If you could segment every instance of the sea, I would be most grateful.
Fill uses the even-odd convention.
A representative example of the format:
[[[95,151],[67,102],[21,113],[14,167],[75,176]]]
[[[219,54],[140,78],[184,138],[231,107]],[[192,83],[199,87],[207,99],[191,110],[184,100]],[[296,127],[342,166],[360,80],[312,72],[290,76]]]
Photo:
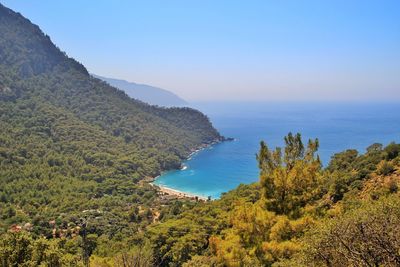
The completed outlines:
[[[259,180],[259,171],[257,167],[256,157],[259,147],[260,141],[264,140],[271,149],[284,144],[283,137],[290,132],[295,133],[300,132],[305,144],[309,138],[318,138],[320,145],[318,152],[325,168],[329,163],[331,156],[347,149],[356,149],[363,154],[368,146],[374,143],[387,144],[400,141],[400,103],[338,103],[326,102],[322,103],[306,102],[299,103],[295,102],[207,102],[209,103],[193,103],[191,106],[205,113],[220,133],[226,137],[231,137],[236,140],[224,142],[211,146],[196,153],[183,163],[183,169],[165,172],[155,180],[155,184],[191,194],[216,199],[220,197],[222,193],[227,192],[235,188],[240,184],[249,184]]]

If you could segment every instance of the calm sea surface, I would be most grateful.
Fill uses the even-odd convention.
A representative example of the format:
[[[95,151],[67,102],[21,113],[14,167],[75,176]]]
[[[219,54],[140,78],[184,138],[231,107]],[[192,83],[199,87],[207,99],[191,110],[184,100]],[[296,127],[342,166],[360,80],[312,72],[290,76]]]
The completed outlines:
[[[214,125],[222,135],[236,138],[234,142],[225,142],[203,150],[184,163],[187,169],[167,172],[158,178],[154,183],[178,190],[207,197],[218,198],[222,192],[227,192],[242,183],[251,183],[258,180],[258,171],[255,156],[258,150],[260,140],[265,140],[270,148],[283,145],[283,137],[289,132],[301,132],[304,142],[310,138],[319,138],[320,142],[319,154],[325,167],[328,163],[331,156],[335,153],[352,147],[364,153],[366,147],[375,142],[387,144],[393,141],[400,142],[400,104],[393,104],[325,103],[198,103],[191,105],[209,116]]]

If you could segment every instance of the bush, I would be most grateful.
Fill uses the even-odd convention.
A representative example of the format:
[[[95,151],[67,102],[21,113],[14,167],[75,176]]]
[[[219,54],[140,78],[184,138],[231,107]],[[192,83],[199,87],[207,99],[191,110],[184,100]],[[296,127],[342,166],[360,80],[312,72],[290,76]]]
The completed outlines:
[[[400,144],[391,143],[384,149],[386,154],[386,158],[387,160],[391,160],[397,157],[400,153]]]
[[[385,185],[389,192],[390,193],[397,193],[398,191],[398,185],[395,179],[394,180],[393,178],[389,180]]]
[[[302,252],[296,255],[287,266],[399,266],[400,262],[400,201],[397,196],[393,196],[376,201],[370,201],[363,203],[360,207],[341,216],[321,223],[314,229],[307,234],[302,243],[304,248]]]
[[[377,173],[381,175],[388,175],[394,172],[394,167],[392,163],[387,161],[383,161],[378,164],[378,166]]]

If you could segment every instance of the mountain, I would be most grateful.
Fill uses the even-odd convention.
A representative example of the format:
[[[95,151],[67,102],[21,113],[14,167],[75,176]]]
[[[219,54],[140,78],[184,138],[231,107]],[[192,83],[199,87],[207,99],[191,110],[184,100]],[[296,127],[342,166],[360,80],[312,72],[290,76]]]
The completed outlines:
[[[0,12],[0,84],[2,105],[9,105],[11,109],[15,109],[22,101],[35,102],[30,107],[32,111],[31,115],[35,114],[40,106],[47,106],[73,118],[104,133],[110,138],[134,145],[137,149],[158,148],[162,151],[174,151],[173,155],[182,158],[194,147],[221,138],[217,131],[213,128],[207,117],[194,109],[186,108],[158,108],[130,98],[123,92],[89,75],[85,67],[59,50],[41,30],[19,14],[1,6]],[[7,109],[6,114],[11,111]]]
[[[187,105],[188,103],[184,100],[175,94],[164,89],[148,85],[143,84],[139,84],[118,79],[108,78],[92,74],[92,76],[102,80],[119,89],[125,92],[132,98],[154,105],[162,106],[167,107],[178,107]]]
[[[145,178],[157,176],[163,171],[179,167],[182,160],[188,156],[194,148],[223,139],[204,114],[191,108],[165,108],[154,106],[132,99],[124,92],[90,75],[84,66],[68,56],[52,43],[51,39],[26,18],[0,4],[0,215],[0,233],[7,231],[11,225],[29,225],[34,235],[51,237],[52,225],[48,221],[57,220],[70,235],[82,218],[96,218],[91,221],[91,233],[113,235],[122,228],[127,233],[132,234],[153,220],[150,215],[132,215],[131,219],[127,219],[128,214],[137,210],[149,212],[158,207],[156,190],[146,183],[141,183]]]
[[[333,155],[327,168],[323,168],[318,155],[319,139],[303,142],[300,134],[288,134],[284,139],[284,147],[271,150],[263,140],[260,144],[259,153],[255,156],[260,172],[259,182],[249,185],[242,185],[214,201],[202,202],[163,195],[147,182],[162,171],[178,167],[192,149],[212,142],[224,140],[204,114],[189,108],[160,108],[132,99],[125,93],[90,75],[83,65],[61,52],[41,30],[25,18],[0,4],[0,261],[2,266],[141,266],[186,266],[400,266],[400,144],[392,143],[387,146],[372,144],[363,155],[352,149]]]

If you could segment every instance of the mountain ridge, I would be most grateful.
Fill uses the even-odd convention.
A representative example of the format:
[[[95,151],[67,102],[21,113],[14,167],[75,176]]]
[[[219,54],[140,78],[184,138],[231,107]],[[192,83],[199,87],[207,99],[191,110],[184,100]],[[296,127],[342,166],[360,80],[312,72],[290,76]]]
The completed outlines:
[[[30,224],[32,233],[38,236],[52,237],[49,221],[56,219],[63,222],[63,227],[73,231],[68,225],[80,225],[80,218],[92,218],[90,231],[112,235],[121,229],[132,235],[152,221],[151,215],[141,218],[141,225],[136,219],[126,220],[131,209],[139,206],[150,212],[150,208],[158,207],[156,190],[147,183],[138,183],[148,177],[154,177],[167,170],[179,168],[181,162],[194,148],[223,139],[205,114],[190,108],[168,108],[153,106],[131,98],[124,92],[90,75],[82,64],[69,57],[51,42],[49,37],[27,19],[0,4],[0,194],[0,213],[6,210],[11,211],[0,219],[0,232],[6,232],[13,225]],[[100,210],[102,214],[91,217],[83,210]]]
[[[191,108],[160,108],[129,98],[126,93],[88,74],[84,66],[63,54],[37,26],[0,4],[0,261],[3,266],[163,266],[386,266],[400,266],[400,144],[392,143],[386,146],[377,143],[369,146],[363,155],[352,149],[333,155],[328,167],[323,169],[318,154],[319,141],[316,139],[303,143],[300,133],[284,136],[284,147],[272,149],[262,140],[256,157],[260,173],[260,182],[248,185],[240,185],[215,201],[199,202],[195,199],[177,199],[161,194],[143,178],[157,175],[162,171],[178,167],[181,161],[193,147],[224,140],[205,115]]]
[[[205,123],[209,124],[208,118],[199,112],[192,109],[159,109],[134,100],[128,99],[122,91],[118,91],[95,78],[90,77],[85,67],[74,59],[68,57],[53,44],[48,36],[43,33],[37,26],[32,24],[21,15],[13,12],[3,6],[1,10],[3,27],[2,26],[3,37],[0,44],[1,50],[0,58],[2,61],[0,75],[2,83],[3,93],[0,97],[5,97],[17,99],[21,97],[29,97],[38,93],[54,104],[63,106],[68,109],[72,109],[69,101],[75,101],[74,111],[77,116],[87,119],[87,104],[83,106],[77,97],[90,97],[91,102],[102,101],[122,101],[126,108],[133,110],[141,109],[146,112],[140,115],[151,121],[151,117],[158,116],[163,113],[176,113],[180,111],[189,111],[201,116]],[[105,128],[109,127],[105,113],[105,117],[98,117]],[[127,112],[104,104],[102,108],[114,109],[123,114]],[[201,140],[206,142],[219,137],[214,128],[212,138]],[[39,89],[38,84],[47,85]],[[10,76],[14,77],[13,81],[9,82]],[[91,93],[102,94],[104,95],[90,95]],[[182,116],[180,120],[186,120]],[[49,56],[48,51],[52,51]],[[5,21],[8,16],[9,20]],[[52,88],[44,88],[47,86]]]
[[[149,85],[132,82],[121,79],[110,78],[101,76],[91,73],[92,76],[99,79],[104,81],[117,88],[127,93],[130,97],[144,102],[149,104],[167,107],[179,107],[184,106],[188,104],[186,101],[175,94],[165,89]]]

